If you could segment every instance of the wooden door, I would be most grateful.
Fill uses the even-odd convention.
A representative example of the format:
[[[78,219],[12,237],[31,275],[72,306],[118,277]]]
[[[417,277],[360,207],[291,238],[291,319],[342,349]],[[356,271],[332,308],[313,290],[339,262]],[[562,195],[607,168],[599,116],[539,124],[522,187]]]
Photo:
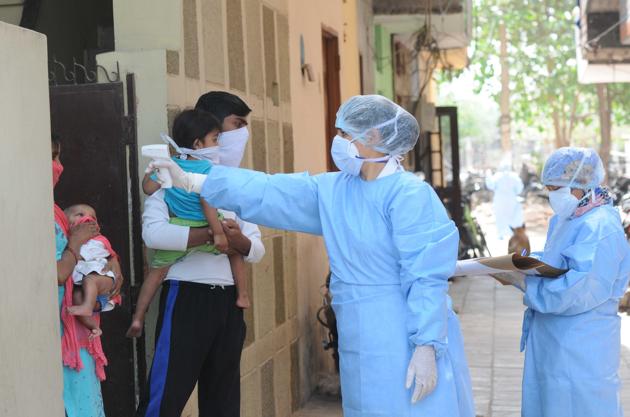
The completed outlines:
[[[326,136],[325,141],[326,145],[327,165],[328,171],[338,171],[331,157],[330,150],[333,138],[336,134],[335,120],[337,111],[341,104],[340,79],[340,62],[338,38],[334,33],[323,30],[322,34],[323,56],[323,68],[324,90],[326,121]]]

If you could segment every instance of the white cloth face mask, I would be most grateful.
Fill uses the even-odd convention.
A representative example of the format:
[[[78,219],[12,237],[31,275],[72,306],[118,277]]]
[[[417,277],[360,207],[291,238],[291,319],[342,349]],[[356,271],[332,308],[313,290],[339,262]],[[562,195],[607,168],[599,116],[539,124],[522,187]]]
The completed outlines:
[[[171,137],[165,134],[160,134],[163,141],[173,147],[178,154],[180,159],[186,160],[190,156],[194,157],[201,160],[206,160],[211,162],[214,164],[220,164],[220,151],[219,146],[215,146],[204,148],[196,149],[192,149],[180,147],[177,144]]]
[[[568,187],[562,187],[549,193],[549,202],[555,214],[562,219],[566,219],[573,215],[577,208],[580,201],[571,193],[571,189]]]
[[[209,161],[214,164],[218,164],[221,162],[220,155],[220,146],[211,146],[213,147],[200,148],[188,153],[188,155],[196,158],[201,160],[205,160]]]
[[[222,165],[232,167],[239,167],[242,161],[249,137],[249,132],[246,126],[235,130],[220,133],[218,140],[220,152],[220,161]]]

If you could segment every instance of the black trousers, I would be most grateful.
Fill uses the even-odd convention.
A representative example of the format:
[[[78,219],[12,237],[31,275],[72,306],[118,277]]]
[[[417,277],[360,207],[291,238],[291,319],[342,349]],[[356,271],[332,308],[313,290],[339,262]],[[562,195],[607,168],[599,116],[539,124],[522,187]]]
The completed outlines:
[[[155,353],[146,389],[141,398],[136,417],[179,417],[197,382],[198,384],[199,417],[240,417],[240,359],[246,331],[242,310],[235,305],[237,294],[234,285],[224,288],[191,282],[166,280],[162,288],[156,334]]]

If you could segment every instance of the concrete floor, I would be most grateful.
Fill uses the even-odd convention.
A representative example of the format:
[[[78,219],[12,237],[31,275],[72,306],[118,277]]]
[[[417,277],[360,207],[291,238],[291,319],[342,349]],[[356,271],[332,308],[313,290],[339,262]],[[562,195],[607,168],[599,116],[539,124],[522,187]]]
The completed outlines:
[[[340,401],[333,400],[326,397],[314,396],[305,407],[293,415],[293,417],[342,417],[343,415],[341,409]]]

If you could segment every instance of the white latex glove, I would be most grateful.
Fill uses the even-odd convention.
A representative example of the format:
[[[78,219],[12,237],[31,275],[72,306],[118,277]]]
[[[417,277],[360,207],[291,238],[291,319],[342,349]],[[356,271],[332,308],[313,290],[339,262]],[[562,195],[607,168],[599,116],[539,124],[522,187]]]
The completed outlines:
[[[415,350],[410,361],[407,373],[406,388],[409,389],[415,380],[415,386],[411,401],[413,403],[415,403],[431,393],[437,385],[437,373],[435,351],[432,346],[416,346]]]
[[[179,188],[183,189],[188,192],[200,193],[202,187],[207,177],[207,175],[193,173],[188,173],[182,170],[180,166],[171,159],[154,159],[148,166],[145,172],[148,173],[156,172],[158,179],[158,181],[162,183],[165,179],[160,177],[166,171],[170,173],[173,186]]]

